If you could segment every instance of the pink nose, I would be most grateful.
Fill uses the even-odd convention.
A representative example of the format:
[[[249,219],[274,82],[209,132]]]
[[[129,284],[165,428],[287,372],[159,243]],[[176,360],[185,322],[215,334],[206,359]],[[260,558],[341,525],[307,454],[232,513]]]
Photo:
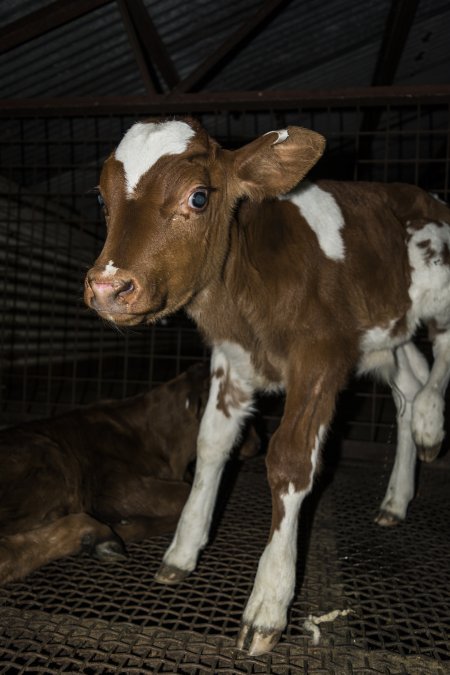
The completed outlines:
[[[100,277],[88,276],[86,283],[87,298],[91,307],[98,311],[116,310],[121,306],[132,303],[136,298],[138,291],[136,282],[132,279],[128,278],[124,279],[116,277],[109,279],[104,279]]]
[[[106,303],[119,297],[123,297],[126,295],[131,293],[134,289],[134,283],[130,280],[120,280],[119,284],[110,282],[102,282],[93,280],[91,283],[91,287],[94,291],[94,295],[99,299],[104,299]]]

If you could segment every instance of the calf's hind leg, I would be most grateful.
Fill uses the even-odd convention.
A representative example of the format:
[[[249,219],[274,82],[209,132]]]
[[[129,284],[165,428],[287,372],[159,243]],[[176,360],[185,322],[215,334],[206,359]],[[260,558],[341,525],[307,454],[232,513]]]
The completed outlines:
[[[433,341],[433,348],[434,362],[428,379],[425,385],[417,395],[413,403],[412,414],[412,433],[417,446],[419,458],[429,462],[434,460],[438,455],[444,435],[444,396],[450,377],[450,329],[438,331]]]
[[[394,525],[405,519],[408,506],[414,494],[414,488],[416,457],[416,448],[412,431],[413,402],[428,378],[428,366],[424,357],[412,343],[408,343],[397,348],[395,353],[396,371],[391,384],[394,400],[397,410],[397,442],[395,460],[384,499],[380,507],[380,512],[376,520],[379,525],[388,526]]]

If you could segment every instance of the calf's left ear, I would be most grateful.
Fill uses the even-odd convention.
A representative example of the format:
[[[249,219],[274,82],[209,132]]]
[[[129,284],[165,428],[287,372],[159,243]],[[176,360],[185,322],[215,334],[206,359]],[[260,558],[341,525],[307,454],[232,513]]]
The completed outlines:
[[[325,141],[324,137],[313,131],[299,127],[290,126],[282,130],[268,132],[254,141],[234,152],[234,175],[237,180],[236,189],[240,196],[246,196],[257,201],[270,197],[274,197],[285,193],[292,189],[306,174],[314,165],[322,155],[325,148]]]

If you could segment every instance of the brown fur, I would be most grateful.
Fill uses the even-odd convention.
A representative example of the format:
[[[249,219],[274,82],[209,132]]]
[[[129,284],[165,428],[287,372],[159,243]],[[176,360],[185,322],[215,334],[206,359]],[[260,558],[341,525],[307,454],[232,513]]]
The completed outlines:
[[[32,422],[0,433],[0,453],[2,469],[0,476],[0,583],[20,578],[47,562],[87,549],[102,559],[119,557],[125,553],[122,543],[170,531],[174,528],[190,489],[189,465],[194,459],[199,423],[208,395],[209,377],[207,366],[195,366],[177,378],[146,393],[120,401],[101,402],[51,419]],[[257,443],[253,430],[242,450],[243,457],[254,453]]]

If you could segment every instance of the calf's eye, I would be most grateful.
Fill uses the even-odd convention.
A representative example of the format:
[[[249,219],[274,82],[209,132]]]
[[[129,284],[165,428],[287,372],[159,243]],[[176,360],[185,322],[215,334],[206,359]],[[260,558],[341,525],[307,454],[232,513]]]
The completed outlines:
[[[189,197],[188,201],[188,205],[195,210],[199,211],[203,210],[206,206],[208,202],[208,191],[204,187],[193,192]]]
[[[100,206],[101,207],[103,208],[105,205],[104,199],[100,193],[97,194],[97,199]]]

